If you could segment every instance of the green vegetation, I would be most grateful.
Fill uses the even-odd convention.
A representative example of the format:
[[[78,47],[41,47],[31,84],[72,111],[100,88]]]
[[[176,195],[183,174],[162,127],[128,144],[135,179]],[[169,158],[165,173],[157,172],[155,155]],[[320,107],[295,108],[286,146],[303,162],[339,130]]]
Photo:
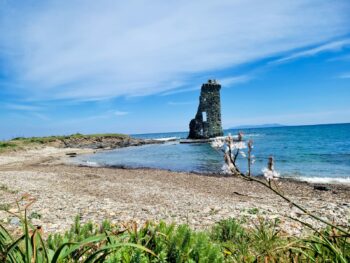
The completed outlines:
[[[88,139],[111,138],[127,138],[130,136],[123,134],[114,133],[96,134],[92,134],[86,135],[77,133],[71,135],[61,136],[57,136],[35,137],[18,137],[6,142],[0,142],[0,152],[5,152],[5,151],[22,149],[26,147],[29,147],[33,145],[43,145],[61,141],[65,140],[84,139]]]
[[[0,204],[0,212],[2,210],[6,211],[10,209],[10,204],[5,204],[7,203],[3,204]]]
[[[2,191],[14,194],[18,192],[19,191],[9,189],[6,185],[2,184],[0,184],[0,191]]]
[[[43,144],[53,142],[59,140],[75,139],[84,138],[88,139],[101,138],[123,138],[130,137],[127,135],[114,133],[98,134],[92,134],[86,135],[78,133],[75,134],[63,136],[57,136],[37,137],[27,137],[29,138],[22,137],[18,137],[11,140],[10,142],[15,142],[32,143],[36,143]]]
[[[322,231],[317,231],[309,237],[300,238],[282,235],[279,230],[279,220],[269,221],[260,219],[259,223],[250,228],[243,227],[242,222],[231,218],[218,222],[212,229],[205,231],[192,231],[188,225],[168,225],[163,222],[157,224],[149,222],[140,227],[133,223],[121,226],[112,224],[108,221],[104,221],[100,226],[90,222],[82,225],[78,216],[72,228],[63,234],[50,235],[46,240],[41,239],[41,228],[31,228],[25,216],[22,220],[23,224],[23,235],[17,238],[12,237],[4,227],[0,225],[0,262],[121,262],[236,262],[350,262],[350,237],[342,235],[334,229],[328,228]]]
[[[29,219],[41,219],[42,215],[35,211],[33,212],[29,215]]]
[[[257,208],[251,208],[250,210],[249,208],[247,212],[250,214],[258,214],[259,213],[259,209]]]
[[[3,152],[7,150],[16,148],[17,146],[17,144],[10,142],[0,142],[0,152]]]

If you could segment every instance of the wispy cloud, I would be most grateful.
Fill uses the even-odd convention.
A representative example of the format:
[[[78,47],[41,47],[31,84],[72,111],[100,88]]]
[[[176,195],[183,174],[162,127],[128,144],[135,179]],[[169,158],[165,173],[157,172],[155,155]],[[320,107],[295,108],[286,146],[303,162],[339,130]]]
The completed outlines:
[[[169,91],[162,92],[160,95],[163,96],[173,95],[175,94],[184,93],[188,92],[195,91],[199,90],[201,88],[201,84],[199,83],[195,84],[194,86],[186,88],[175,88]]]
[[[272,64],[279,63],[288,62],[288,61],[300,58],[305,57],[313,56],[323,52],[330,52],[339,51],[346,47],[350,45],[350,39],[343,39],[345,40],[335,41],[331,42],[317,46],[312,48],[297,52],[293,53],[292,54],[277,60],[271,62]]]
[[[331,62],[336,61],[346,61],[350,60],[350,55],[344,55],[342,56],[334,57],[327,60]]]
[[[75,125],[78,124],[84,124],[88,123],[101,121],[104,122],[111,122],[117,118],[121,116],[124,116],[129,114],[129,112],[122,111],[116,110],[110,110],[106,111],[103,111],[98,113],[94,115],[84,116],[77,116],[67,117],[62,121],[59,123],[63,126],[67,126],[70,127]]]
[[[224,87],[229,87],[233,86],[237,84],[244,83],[251,80],[252,78],[251,76],[245,75],[241,75],[243,76],[238,76],[223,78],[225,79],[220,80],[221,85]]]
[[[42,109],[41,107],[29,105],[21,104],[5,104],[4,106],[6,109],[20,111],[41,111]]]
[[[191,105],[196,103],[198,101],[170,101],[169,100],[168,105],[175,106]]]
[[[0,58],[6,60],[11,81],[23,88],[17,89],[18,93],[29,90],[32,98],[51,99],[76,99],[83,100],[122,96],[140,96],[164,92],[185,87],[195,87],[198,83],[193,79],[239,65],[294,50],[323,43],[343,35],[349,32],[349,3],[345,0],[336,1],[316,0],[296,0],[287,2],[278,0],[266,1],[253,0],[193,1],[182,0],[173,2],[157,0],[151,1],[96,1],[92,0],[62,1],[42,1],[34,2],[0,1],[0,37],[1,49]],[[321,52],[322,48],[318,49],[294,56],[308,55]]]
[[[252,77],[248,75],[238,75],[240,76],[235,76],[227,77],[220,79],[219,83],[225,88],[227,87],[231,87],[235,85],[237,85],[241,83],[244,83],[252,79]],[[190,87],[184,88],[179,88],[167,91],[161,93],[161,96],[165,96],[182,93],[196,91],[200,89],[202,84],[203,83],[198,82],[197,83]]]
[[[342,79],[346,79],[350,78],[350,72],[346,72],[348,73],[343,73],[338,76],[338,78]]]
[[[45,114],[37,112],[33,112],[32,114],[31,112],[31,115],[39,119],[45,121],[47,121],[52,120]]]
[[[114,112],[113,111],[114,115],[119,116],[124,116],[129,114],[129,112],[123,111],[117,111],[119,110],[115,111]]]

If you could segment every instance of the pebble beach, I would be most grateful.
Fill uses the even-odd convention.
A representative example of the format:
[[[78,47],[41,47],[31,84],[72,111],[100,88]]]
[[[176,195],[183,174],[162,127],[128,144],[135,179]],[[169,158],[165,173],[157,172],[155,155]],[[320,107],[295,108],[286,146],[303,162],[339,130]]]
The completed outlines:
[[[278,220],[281,231],[287,234],[299,235],[309,231],[302,225],[288,217],[293,216],[306,222],[311,222],[308,217],[299,213],[282,199],[256,183],[246,181],[240,178],[231,176],[206,175],[153,169],[128,169],[79,166],[71,162],[67,154],[74,152],[78,154],[93,153],[92,149],[57,148],[53,147],[41,147],[40,148],[0,154],[0,201],[1,205],[0,222],[15,230],[20,225],[14,214],[19,213],[14,202],[24,194],[28,194],[36,199],[28,212],[33,225],[41,225],[45,234],[65,231],[70,228],[75,216],[80,216],[82,222],[92,221],[98,223],[106,219],[116,223],[126,223],[132,221],[141,224],[149,220],[180,224],[185,222],[195,229],[206,229],[222,219],[233,217],[243,220],[247,226],[253,225],[260,219]],[[345,226],[349,224],[350,214],[350,186],[345,184],[316,185],[311,183],[289,180],[279,180],[277,186],[285,195],[307,208],[312,212],[338,224]]]

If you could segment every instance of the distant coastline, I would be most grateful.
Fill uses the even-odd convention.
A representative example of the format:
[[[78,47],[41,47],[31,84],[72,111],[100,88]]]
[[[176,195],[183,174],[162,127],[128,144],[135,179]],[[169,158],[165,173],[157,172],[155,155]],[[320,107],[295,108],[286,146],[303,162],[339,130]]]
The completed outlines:
[[[270,128],[289,127],[296,127],[313,126],[317,126],[336,125],[343,125],[350,124],[350,122],[346,122],[342,123],[329,123],[311,124],[294,124],[290,125],[278,124],[279,123],[274,124],[270,124],[252,125],[240,125],[229,128],[224,129],[224,130],[239,129],[253,129],[266,128]]]

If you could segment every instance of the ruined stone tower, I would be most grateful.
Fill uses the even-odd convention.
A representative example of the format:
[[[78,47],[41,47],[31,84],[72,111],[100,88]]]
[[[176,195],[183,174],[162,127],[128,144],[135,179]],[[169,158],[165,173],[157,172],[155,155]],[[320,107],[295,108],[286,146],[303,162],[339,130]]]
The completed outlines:
[[[208,80],[208,82],[202,85],[201,90],[198,109],[195,118],[191,120],[189,126],[190,130],[188,138],[191,139],[203,139],[210,138],[223,135],[222,125],[221,124],[221,114],[220,93],[221,85],[215,80]]]

